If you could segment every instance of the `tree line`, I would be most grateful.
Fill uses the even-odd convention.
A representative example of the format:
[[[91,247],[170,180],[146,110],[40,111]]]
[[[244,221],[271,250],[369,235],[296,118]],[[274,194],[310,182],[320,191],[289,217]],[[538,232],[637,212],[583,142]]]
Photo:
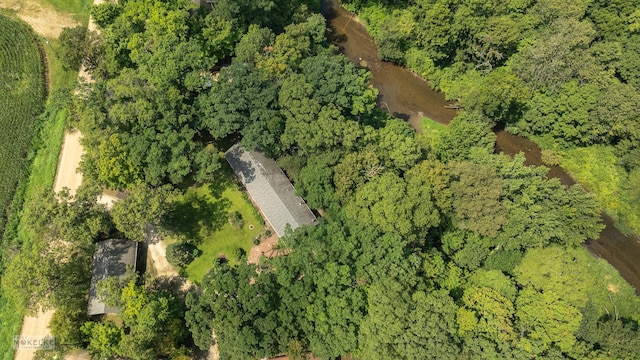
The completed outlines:
[[[640,86],[638,69],[640,30],[640,9],[636,2],[627,0],[605,1],[528,0],[524,1],[414,0],[410,1],[379,0],[346,0],[347,7],[355,11],[366,23],[379,48],[379,55],[382,59],[402,64],[426,79],[465,109],[479,114],[488,126],[503,124],[508,131],[532,137],[553,156],[547,158],[552,166],[559,162],[597,193],[602,202],[617,220],[636,231],[640,231],[640,199],[634,185],[640,181],[640,109],[636,106],[640,101]],[[594,169],[583,171],[585,161],[591,163]],[[606,176],[607,171],[616,173],[613,177]]]

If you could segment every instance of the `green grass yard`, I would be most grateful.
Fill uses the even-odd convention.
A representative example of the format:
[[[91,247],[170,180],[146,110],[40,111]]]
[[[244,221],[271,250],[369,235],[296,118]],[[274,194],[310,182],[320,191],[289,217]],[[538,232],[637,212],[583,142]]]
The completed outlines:
[[[48,3],[58,10],[64,13],[68,13],[73,14],[74,18],[82,24],[86,26],[89,19],[92,2],[91,0],[39,0],[43,3]]]
[[[262,232],[264,226],[252,204],[247,200],[243,192],[239,190],[238,185],[230,180],[230,174],[226,173],[224,177],[218,183],[189,188],[184,194],[175,199],[175,207],[171,215],[171,221],[178,236],[168,239],[168,243],[189,240],[194,242],[202,252],[201,256],[188,265],[186,269],[188,279],[196,283],[200,283],[206,273],[211,267],[214,260],[223,254],[231,264],[238,264],[238,260],[233,254],[235,249],[241,248],[248,254],[250,249],[253,245],[252,240]],[[239,211],[244,221],[243,228],[236,230],[228,223],[228,214]]]

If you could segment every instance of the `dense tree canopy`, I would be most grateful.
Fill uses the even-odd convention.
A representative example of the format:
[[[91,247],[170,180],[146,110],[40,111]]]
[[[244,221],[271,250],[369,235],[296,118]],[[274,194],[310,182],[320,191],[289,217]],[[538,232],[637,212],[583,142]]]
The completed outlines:
[[[186,354],[186,350],[182,346],[187,338],[187,334],[184,323],[184,309],[180,300],[168,290],[150,289],[136,284],[136,276],[121,285],[109,288],[112,293],[107,294],[108,298],[120,300],[118,304],[121,308],[120,315],[123,322],[122,326],[117,326],[111,321],[98,323],[90,322],[83,324],[82,331],[88,344],[88,349],[93,356],[100,358],[111,358],[116,356],[139,360],[156,359],[165,357],[180,358]]]
[[[599,327],[610,322],[585,322],[588,304],[598,303],[603,320],[612,312],[602,301],[609,291],[606,284],[587,280],[583,266],[593,266],[595,260],[574,248],[599,233],[599,204],[579,186],[567,187],[547,178],[545,168],[526,166],[522,154],[513,158],[493,154],[495,137],[486,125],[519,120],[525,110],[534,125],[564,126],[558,117],[570,124],[584,122],[583,139],[610,132],[591,114],[580,121],[586,102],[596,109],[603,98],[589,93],[589,87],[574,87],[578,94],[559,99],[556,93],[573,85],[556,82],[576,69],[560,64],[551,77],[539,80],[548,88],[535,96],[564,106],[526,108],[531,83],[506,64],[505,57],[517,53],[519,36],[526,31],[558,21],[567,21],[586,11],[586,6],[567,7],[554,3],[564,14],[549,13],[542,5],[532,10],[528,25],[517,23],[531,4],[513,5],[514,18],[504,6],[463,4],[444,17],[429,16],[427,21],[455,21],[461,28],[427,30],[426,20],[409,16],[405,10],[391,12],[402,19],[399,26],[383,25],[378,29],[384,53],[399,57],[413,43],[393,41],[420,27],[426,31],[444,31],[438,44],[436,34],[421,35],[435,64],[450,61],[472,61],[478,65],[457,88],[466,110],[447,128],[425,143],[403,122],[378,115],[373,107],[375,91],[368,86],[368,74],[325,48],[323,41],[308,33],[315,23],[311,17],[305,25],[291,26],[277,36],[254,25],[239,42],[237,56],[202,99],[219,136],[240,133],[247,146],[259,146],[274,155],[285,154],[281,162],[310,206],[323,210],[324,218],[317,227],[303,228],[282,238],[278,244],[288,255],[264,260],[257,266],[216,264],[199,291],[188,296],[187,323],[199,348],[208,348],[212,329],[217,335],[222,356],[241,359],[279,354],[301,345],[323,359],[350,353],[369,358],[480,358],[580,358],[595,351]],[[637,298],[615,305],[634,318]],[[465,52],[453,55],[457,40],[446,31],[465,37]],[[565,277],[573,279],[571,296],[560,296]],[[570,54],[585,43],[566,44],[568,60],[584,61]],[[603,118],[624,118],[630,109],[599,116]],[[562,259],[581,258],[575,269],[551,270],[575,265]],[[481,19],[488,19],[499,31],[480,25]],[[542,259],[554,258],[549,272],[544,266]],[[613,346],[627,358],[632,352]],[[575,30],[594,35],[579,24]],[[425,1],[419,7],[437,6]],[[554,251],[567,253],[558,259]],[[254,125],[266,130],[256,133]]]
[[[30,244],[12,263],[2,285],[32,305],[43,299],[62,306],[61,280],[52,275],[64,270],[67,256],[77,255],[83,267],[91,263],[88,253],[78,253],[113,228],[136,241],[143,238],[148,225],[158,225],[175,187],[178,192],[196,182],[218,182],[221,169],[219,151],[238,141],[246,148],[262,150],[279,160],[308,204],[322,215],[317,226],[290,231],[274,246],[281,256],[261,259],[258,264],[233,264],[214,258],[209,273],[184,298],[143,281],[107,282],[101,291],[121,306],[122,324],[89,321],[78,333],[58,320],[59,334],[82,339],[94,356],[145,359],[185,357],[189,344],[208,350],[214,332],[222,359],[251,359],[308,352],[326,360],[348,354],[363,358],[398,359],[532,359],[637,358],[639,303],[631,287],[579,247],[599,234],[601,205],[581,185],[567,186],[547,177],[548,168],[524,165],[524,157],[494,154],[495,137],[489,127],[500,123],[526,134],[538,135],[558,149],[598,144],[616,149],[623,164],[628,198],[638,199],[637,187],[640,128],[634,54],[640,16],[629,1],[478,1],[457,0],[351,1],[349,5],[361,11],[380,47],[380,56],[408,65],[456,98],[464,109],[450,125],[427,139],[406,123],[376,109],[377,90],[370,85],[370,71],[353,64],[326,40],[326,20],[316,12],[318,3],[287,0],[215,1],[210,12],[187,1],[127,0],[93,9],[103,27],[93,72],[97,82],[79,88],[70,121],[83,132],[83,173],[90,183],[126,191],[128,198],[114,206],[110,216],[86,196],[62,204],[45,197],[39,207],[46,216],[34,217],[34,227],[51,239],[61,236],[77,246],[70,253],[61,252],[62,240]],[[183,267],[197,254],[192,247],[173,246],[169,257]],[[37,267],[29,256],[53,260]],[[86,319],[69,315],[75,325]]]
[[[542,0],[499,2],[478,2],[463,0],[414,0],[403,2],[380,0],[344,0],[348,7],[356,12],[376,41],[380,58],[403,64],[427,79],[466,110],[480,115],[481,122],[489,125],[502,124],[510,131],[530,136],[543,147],[563,155],[558,161],[563,167],[577,168],[585,149],[597,144],[616,151],[613,162],[600,153],[593,154],[594,164],[578,178],[596,192],[600,202],[619,220],[636,231],[640,231],[639,215],[631,199],[628,176],[638,165],[639,130],[638,96],[640,89],[638,80],[640,31],[638,6],[634,1]],[[614,185],[602,178],[594,162],[606,162],[626,179]],[[617,194],[613,200],[610,193]]]

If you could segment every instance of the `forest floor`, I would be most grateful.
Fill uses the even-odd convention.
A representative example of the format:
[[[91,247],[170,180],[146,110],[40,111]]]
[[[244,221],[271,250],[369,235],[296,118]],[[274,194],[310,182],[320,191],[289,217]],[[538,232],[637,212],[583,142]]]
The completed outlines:
[[[50,38],[57,38],[64,27],[73,27],[81,24],[69,14],[61,12],[51,5],[45,2],[36,0],[0,0],[0,8],[8,9],[14,11],[17,16],[31,26],[39,35]]]

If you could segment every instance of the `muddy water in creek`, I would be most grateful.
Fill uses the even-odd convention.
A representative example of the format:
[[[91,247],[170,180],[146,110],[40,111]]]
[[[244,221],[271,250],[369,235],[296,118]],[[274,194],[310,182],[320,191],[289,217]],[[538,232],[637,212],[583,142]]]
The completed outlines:
[[[443,93],[437,92],[430,88],[427,82],[402,67],[386,62],[380,61],[377,56],[377,47],[363,25],[356,20],[353,15],[339,5],[337,0],[322,0],[322,10],[330,25],[329,37],[333,43],[340,47],[348,58],[355,63],[366,67],[372,72],[372,85],[379,90],[378,105],[395,116],[409,121],[414,128],[419,126],[423,115],[433,120],[447,124],[455,115],[455,110],[444,108],[447,104]]]
[[[377,56],[377,47],[363,25],[350,13],[339,5],[338,0],[322,0],[321,7],[329,26],[328,34],[333,43],[341,48],[344,53],[352,62],[367,67],[372,72],[372,83],[379,91],[378,105],[395,116],[407,120],[414,128],[418,129],[423,115],[440,123],[447,124],[456,115],[455,110],[444,108],[447,104],[443,93],[433,91],[425,81],[404,68],[390,63],[380,61]],[[635,235],[623,235],[613,224],[613,220],[604,213],[601,218],[606,227],[597,240],[588,241],[584,246],[594,255],[605,259],[617,269],[624,278],[636,288],[636,293],[640,293],[640,238]],[[511,155],[523,152],[528,165],[542,165],[539,146],[520,136],[510,134],[502,130],[497,131],[496,151]],[[550,168],[549,176],[559,178],[564,185],[571,185],[575,182],[562,168],[555,166]]]

